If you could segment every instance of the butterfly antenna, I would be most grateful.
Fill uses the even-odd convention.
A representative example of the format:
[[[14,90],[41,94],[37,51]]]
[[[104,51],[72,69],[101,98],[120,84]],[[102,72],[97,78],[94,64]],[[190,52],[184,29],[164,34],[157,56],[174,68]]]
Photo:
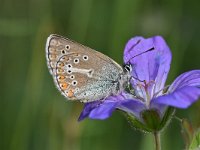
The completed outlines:
[[[149,49],[134,56],[129,60],[129,62],[134,58],[143,54],[149,52],[153,50],[155,50],[155,48],[153,47]]]
[[[134,58],[143,54],[149,52],[153,50],[155,50],[155,48],[153,47],[149,49],[134,56],[127,62],[131,63],[129,62]],[[145,82],[143,83],[147,82],[145,80],[141,80],[136,77],[133,77],[132,75],[131,79],[133,79],[137,80],[141,82]]]

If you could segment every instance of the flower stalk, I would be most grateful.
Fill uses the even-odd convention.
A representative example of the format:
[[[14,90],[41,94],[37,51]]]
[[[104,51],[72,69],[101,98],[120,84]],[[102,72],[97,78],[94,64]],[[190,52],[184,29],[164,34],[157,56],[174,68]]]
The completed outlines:
[[[154,132],[155,148],[157,150],[161,150],[161,143],[160,136],[160,132]]]

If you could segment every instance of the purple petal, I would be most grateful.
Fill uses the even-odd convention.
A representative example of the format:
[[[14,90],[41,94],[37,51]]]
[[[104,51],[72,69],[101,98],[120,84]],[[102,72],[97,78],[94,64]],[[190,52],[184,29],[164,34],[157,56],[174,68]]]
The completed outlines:
[[[109,118],[116,109],[119,109],[125,111],[125,112],[133,114],[134,116],[139,118],[140,116],[140,112],[146,109],[144,103],[136,99],[130,99],[130,97],[132,97],[131,95],[126,93],[123,93],[117,96],[111,96],[106,99],[105,100],[92,102],[85,104],[85,106],[78,120],[80,121],[88,117],[92,119],[99,119],[101,120]],[[127,99],[128,97],[129,99]]]
[[[171,53],[169,48],[164,40],[161,36],[154,36],[154,37],[146,39],[142,37],[137,37],[130,39],[125,47],[124,56],[124,63],[127,64],[131,63],[133,67],[132,76],[138,79],[143,81],[144,80],[148,83],[153,81],[154,82],[155,80],[156,85],[154,93],[160,90],[164,87],[164,85],[170,68],[171,58]],[[153,50],[145,53],[141,55],[134,58],[133,57],[137,55],[150,49],[153,48],[155,49]],[[133,83],[132,82],[133,86],[138,83]]]
[[[97,107],[99,106],[97,105],[99,105],[103,102],[101,101],[95,101],[93,102],[87,103],[85,104],[83,109],[79,117],[78,121],[81,121],[89,116],[90,112]]]
[[[200,87],[200,70],[193,70],[182,74],[178,77],[176,79],[171,85],[172,86],[170,86],[168,91],[171,92],[172,92],[177,89],[181,88],[185,86],[189,86]]]
[[[183,87],[178,89],[171,93],[170,94],[158,97],[152,100],[151,103],[167,105],[179,108],[187,108],[193,103],[198,100],[198,99],[200,95],[200,89],[196,87],[190,86],[185,86]]]
[[[109,117],[111,115],[115,108],[115,105],[120,101],[125,100],[125,99],[130,97],[131,95],[127,93],[123,92],[122,93],[116,96],[110,96],[108,97],[104,100],[97,101],[91,102],[85,104],[83,109],[79,117],[78,121],[80,121],[86,118],[86,117],[90,117],[92,119],[105,119]]]
[[[88,117],[92,119],[99,119],[101,120],[109,118],[112,114],[112,113],[116,108],[117,104],[116,100],[115,102],[112,102],[106,101],[91,111]]]
[[[132,114],[140,120],[141,120],[140,118],[140,114],[143,110],[147,109],[144,103],[141,101],[134,99],[130,99],[132,100],[128,100],[122,101],[120,104],[119,103],[117,107],[121,110],[126,111],[124,112],[130,113]]]
[[[153,99],[152,101],[151,99],[150,105],[150,109],[156,109],[157,111],[158,112],[159,112],[161,119],[165,113],[167,106],[164,104],[157,103],[157,100]]]

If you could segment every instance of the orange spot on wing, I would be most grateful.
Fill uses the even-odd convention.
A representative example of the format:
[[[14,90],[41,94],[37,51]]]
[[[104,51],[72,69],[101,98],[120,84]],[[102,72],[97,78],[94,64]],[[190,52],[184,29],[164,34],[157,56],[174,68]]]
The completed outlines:
[[[57,73],[64,73],[64,70],[62,69],[57,69]]]
[[[65,79],[65,76],[61,75],[60,76],[59,74],[58,79],[61,80]]]
[[[74,91],[75,90],[71,89],[68,91],[68,95],[66,95],[70,98],[72,98],[74,95]]]
[[[69,57],[65,56],[64,55],[61,59],[61,61],[69,61],[70,60]]]
[[[58,67],[63,67],[64,65],[64,63],[63,62],[59,62],[58,65]]]
[[[64,82],[60,84],[60,86],[62,90],[66,90],[68,86],[69,85],[65,82]]]

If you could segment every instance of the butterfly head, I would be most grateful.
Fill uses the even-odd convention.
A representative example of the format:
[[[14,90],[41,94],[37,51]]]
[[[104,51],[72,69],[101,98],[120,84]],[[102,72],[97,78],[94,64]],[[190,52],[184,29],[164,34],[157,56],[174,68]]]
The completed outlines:
[[[119,83],[119,86],[120,90],[118,91],[121,91],[125,89],[125,88],[129,86],[129,82],[131,78],[132,66],[129,64],[127,64],[123,66],[123,74],[122,72],[120,76],[119,77],[119,81],[118,79]]]

